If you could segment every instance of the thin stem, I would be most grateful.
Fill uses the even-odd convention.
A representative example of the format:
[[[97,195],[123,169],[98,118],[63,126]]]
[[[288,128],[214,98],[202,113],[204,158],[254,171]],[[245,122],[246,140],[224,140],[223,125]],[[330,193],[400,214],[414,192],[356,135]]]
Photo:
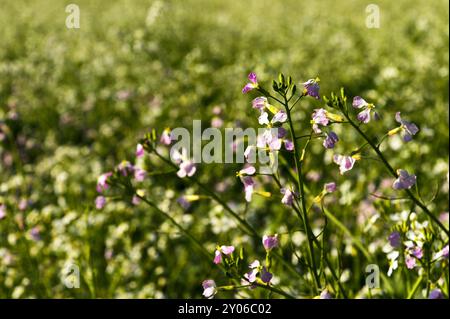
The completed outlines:
[[[297,180],[299,193],[301,201],[302,211],[302,219],[307,236],[308,242],[308,251],[311,267],[309,268],[311,272],[315,286],[316,294],[320,285],[320,281],[317,274],[317,269],[316,262],[314,256],[314,247],[311,238],[312,231],[311,231],[308,219],[306,205],[306,201],[304,187],[303,183],[302,166],[302,160],[298,152],[299,150],[297,138],[296,136],[289,106],[286,96],[284,96],[284,105],[288,120],[289,127],[292,138],[294,145],[294,153],[295,165],[297,172]]]
[[[396,172],[387,160],[380,150],[360,128],[360,127],[353,122],[350,118],[346,112],[342,112],[344,116],[345,116],[347,120],[355,129],[367,142],[375,152],[381,161],[393,177],[398,178],[398,174]],[[410,189],[405,189],[405,191],[413,202],[423,210],[449,237],[449,231],[439,220],[436,216],[434,216],[424,203],[423,203],[412,193]]]

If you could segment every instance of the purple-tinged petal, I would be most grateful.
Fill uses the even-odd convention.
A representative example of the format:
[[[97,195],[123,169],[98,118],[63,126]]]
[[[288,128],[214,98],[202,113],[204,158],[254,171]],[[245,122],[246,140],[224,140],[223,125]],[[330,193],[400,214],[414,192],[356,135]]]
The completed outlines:
[[[294,149],[294,143],[290,140],[284,140],[285,145],[285,149],[288,151],[293,151]]]
[[[332,193],[336,191],[337,189],[336,183],[332,182],[328,183],[327,182],[324,186],[325,191],[328,193]]]
[[[263,267],[261,271],[261,280],[265,283],[269,283],[271,280],[273,276],[266,268],[267,267]]]
[[[213,260],[214,264],[220,264],[222,261],[222,255],[220,251],[218,250],[215,251],[215,256]]]
[[[106,198],[103,196],[97,196],[95,200],[95,203],[96,209],[100,210],[101,209],[105,206],[106,202]]]
[[[272,236],[264,235],[262,241],[263,245],[266,250],[270,250],[273,248],[277,247],[279,242],[278,241],[278,236],[276,235]]]
[[[328,149],[334,148],[335,144],[339,141],[337,134],[332,131],[330,131],[327,135],[326,133],[326,138],[323,143],[323,146]]]
[[[256,109],[263,110],[267,104],[268,102],[267,98],[265,97],[256,97],[252,102],[252,107]]]
[[[364,99],[359,96],[355,96],[353,99],[352,106],[359,109],[368,105],[368,104]]]
[[[286,122],[287,118],[287,114],[284,111],[280,110],[274,116],[271,121],[273,123],[271,124],[278,123],[276,122],[282,123]]]
[[[257,84],[257,75],[253,72],[251,72],[248,76],[249,81],[254,84]]]
[[[359,121],[366,124],[370,122],[370,114],[371,110],[368,108],[358,113],[357,118]]]
[[[224,245],[220,247],[222,253],[226,255],[230,255],[235,249],[235,247],[233,246],[226,246]]]
[[[440,289],[435,289],[430,292],[428,300],[429,299],[444,299],[444,295],[442,293]]]
[[[143,156],[145,152],[144,149],[143,145],[141,144],[137,144],[136,149],[136,157],[139,158]]]
[[[401,246],[401,236],[399,232],[395,231],[391,233],[388,238],[390,244],[393,248],[397,248]]]

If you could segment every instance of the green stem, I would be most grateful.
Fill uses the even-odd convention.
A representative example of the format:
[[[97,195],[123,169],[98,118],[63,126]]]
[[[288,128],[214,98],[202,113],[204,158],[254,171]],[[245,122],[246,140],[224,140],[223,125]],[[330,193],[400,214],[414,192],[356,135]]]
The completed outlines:
[[[297,179],[298,187],[301,203],[303,215],[301,219],[303,222],[305,230],[307,235],[308,245],[308,252],[311,266],[310,269],[313,279],[315,286],[316,294],[320,286],[320,281],[317,274],[317,269],[316,262],[314,256],[314,248],[312,240],[311,242],[311,237],[314,236],[310,227],[307,214],[305,193],[303,184],[302,165],[303,159],[300,158],[299,151],[298,143],[291,115],[291,110],[288,103],[286,96],[284,95],[284,105],[288,120],[289,127],[291,135],[294,145],[294,153],[295,165],[297,172]]]
[[[366,141],[371,147],[375,152],[384,165],[393,177],[398,178],[398,175],[382,153],[377,145],[372,141],[370,139],[360,128],[356,123],[352,121],[346,112],[342,112],[347,120],[355,129]],[[413,202],[423,210],[449,237],[449,231],[439,220],[436,216],[434,216],[424,203],[423,203],[412,193],[410,189],[405,189],[405,191]]]

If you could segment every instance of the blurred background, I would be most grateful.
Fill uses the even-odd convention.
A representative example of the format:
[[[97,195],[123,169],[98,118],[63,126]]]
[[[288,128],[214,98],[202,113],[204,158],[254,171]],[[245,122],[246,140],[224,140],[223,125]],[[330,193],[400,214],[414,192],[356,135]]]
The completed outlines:
[[[75,1],[80,9],[80,29],[69,29],[65,26],[67,1],[47,1],[3,0],[0,13],[0,201],[6,216],[0,219],[0,298],[50,297],[201,298],[201,281],[209,277],[220,279],[223,275],[191,248],[191,244],[155,212],[142,205],[134,206],[124,201],[112,202],[99,212],[94,206],[96,177],[125,159],[133,161],[137,140],[152,128],[160,132],[167,127],[191,127],[193,119],[201,119],[204,127],[214,124],[224,127],[257,127],[257,115],[250,105],[251,98],[241,93],[247,74],[253,70],[267,89],[279,72],[292,76],[297,84],[319,75],[322,96],[344,87],[349,97],[360,95],[377,106],[382,119],[367,127],[368,133],[381,135],[395,126],[394,113],[401,110],[403,117],[418,124],[421,133],[405,147],[394,137],[385,144],[385,150],[394,167],[403,167],[415,172],[425,201],[437,196],[430,206],[435,213],[448,212],[448,82],[449,8],[446,0],[351,1],[255,1],[186,0],[182,1]],[[388,175],[376,161],[362,161],[346,178],[340,177],[320,142],[311,147],[311,161],[306,165],[312,193],[320,191],[323,184],[313,182],[321,179],[337,181],[341,188],[329,208],[356,234],[362,237],[386,272],[386,258],[381,250],[389,230],[383,215],[401,211],[400,207],[371,199],[368,193],[382,188]],[[186,210],[176,203],[177,196],[195,191],[171,177],[148,179],[146,186],[152,197],[188,228],[212,251],[218,242],[244,246],[250,255],[264,257],[262,247],[241,233],[220,207],[208,202],[196,203]],[[202,165],[198,171],[203,180],[239,209],[245,209],[247,218],[261,232],[284,232],[293,214],[277,202],[260,199],[245,208],[241,184],[235,177],[236,165]],[[360,292],[364,269],[358,254],[344,235],[337,231],[332,250],[344,252],[343,277],[354,297]],[[80,289],[69,289],[62,285],[60,273],[67,261],[79,265],[82,279]],[[310,129],[309,120],[313,109],[323,106],[320,101],[304,100],[296,109],[295,118],[300,131]],[[306,289],[303,282],[294,283],[281,266],[275,280],[299,295]],[[380,28],[368,28],[366,7],[373,2],[380,7]],[[340,151],[347,151],[360,142],[356,136],[337,129],[345,143]],[[265,297],[266,293],[255,291],[224,295],[230,297]],[[396,286],[390,297],[401,297],[403,280],[395,277]],[[296,232],[290,246],[301,245],[304,238]],[[381,216],[376,223],[368,225],[367,220],[377,212]],[[294,259],[290,248],[284,251],[287,260]]]

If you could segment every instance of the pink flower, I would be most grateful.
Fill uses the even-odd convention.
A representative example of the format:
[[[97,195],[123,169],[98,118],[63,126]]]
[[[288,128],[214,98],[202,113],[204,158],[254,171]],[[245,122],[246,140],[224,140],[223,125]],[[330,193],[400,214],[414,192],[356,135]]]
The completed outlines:
[[[128,161],[122,161],[117,167],[118,171],[124,176],[128,176],[129,174],[134,172],[134,166]]]
[[[250,165],[251,166],[248,166],[240,170],[238,174],[240,175],[238,176],[245,175],[251,175],[255,174],[256,170],[255,167]]]
[[[253,108],[261,110],[261,111],[267,106],[268,102],[268,101],[266,97],[256,97],[252,102],[252,106]]]
[[[100,210],[105,206],[106,202],[106,198],[103,196],[97,196],[95,200],[95,203],[96,209]]]
[[[190,177],[194,175],[196,171],[196,166],[192,161],[188,160],[181,162],[180,166],[179,164],[179,169],[177,173],[178,177],[183,178],[187,176]]]
[[[419,129],[415,124],[402,119],[400,114],[402,113],[398,112],[397,112],[395,116],[396,121],[401,124],[401,128],[403,132],[403,139],[406,143],[407,142],[411,141],[413,137],[419,130]]]
[[[306,93],[306,95],[308,95],[317,99],[320,99],[319,92],[320,87],[318,83],[320,81],[317,79],[309,79],[309,80],[303,83],[304,89]]]
[[[366,124],[370,121],[371,117],[371,110],[376,107],[372,103],[367,103],[364,99],[359,96],[355,96],[353,100],[352,105],[354,108],[360,109],[364,109],[357,115],[357,119],[361,122]]]
[[[431,291],[428,298],[431,299],[444,299],[444,295],[443,295],[441,290],[439,289],[435,289]]]
[[[414,268],[416,264],[416,260],[415,258],[411,256],[407,256],[405,259],[405,263],[408,269],[412,269]]]
[[[391,233],[388,238],[390,244],[393,248],[397,248],[401,246],[401,236],[399,232],[397,231],[395,231]]]
[[[0,204],[0,220],[6,217],[6,206],[4,204]]]
[[[171,133],[170,129],[165,129],[161,135],[160,139],[160,143],[161,143],[165,145],[170,145],[172,140],[171,139]]]
[[[336,183],[332,182],[328,183],[327,182],[324,186],[324,188],[327,193],[331,193],[335,192],[337,188]]]
[[[436,253],[435,258],[435,259],[444,258],[448,259],[449,257],[449,246],[447,243],[447,245],[443,247],[440,251]]]
[[[269,272],[266,267],[263,267],[261,271],[261,280],[265,283],[270,283],[271,280],[273,276],[272,273]]]
[[[313,129],[315,133],[320,133],[322,132],[320,128],[319,129],[319,125],[323,126],[327,126],[329,124],[329,120],[327,116],[327,112],[325,109],[321,108],[319,109],[315,109],[312,115],[312,119],[311,123],[313,124]]]
[[[293,151],[294,149],[294,143],[290,140],[285,139],[284,141],[285,149],[288,151]]]
[[[249,266],[249,267],[251,270],[245,274],[244,275],[244,276],[249,283],[252,283],[256,281],[256,277],[259,272],[260,264],[261,263],[257,260],[254,260]]]
[[[392,187],[396,190],[404,189],[408,189],[412,187],[416,182],[416,176],[412,174],[410,176],[409,174],[406,170],[400,169],[398,170],[397,171],[398,177],[394,182]]]
[[[41,239],[40,232],[39,228],[37,227],[33,227],[30,231],[30,235],[33,240],[35,241],[39,241]]]
[[[215,256],[213,260],[214,264],[220,264],[222,261],[222,255],[220,251],[221,250],[216,250],[215,252]]]
[[[222,245],[222,246],[217,249],[216,248],[215,255],[213,262],[216,264],[220,264],[222,261],[222,254],[226,255],[227,256],[231,255],[235,249],[235,247],[233,246],[228,246]]]
[[[139,196],[135,195],[133,195],[132,199],[131,203],[132,201],[132,204],[136,206],[140,204],[141,200],[141,198]]]
[[[250,82],[246,84],[242,90],[242,93],[245,94],[254,89],[258,87],[257,77],[255,73],[254,74],[253,72],[248,75],[248,78]]]
[[[278,241],[278,235],[271,236],[265,235],[264,234],[262,241],[264,248],[268,251],[278,246],[279,242]]]
[[[217,293],[216,284],[214,280],[210,279],[209,279],[202,282],[202,286],[204,290],[203,292],[203,296],[209,299],[213,298],[216,293]]]
[[[355,161],[354,157],[348,156],[339,155],[335,154],[333,158],[334,163],[335,163],[339,165],[340,173],[342,175],[346,172],[352,169],[354,165]]]
[[[112,176],[112,172],[108,172],[99,176],[97,182],[97,186],[96,188],[98,193],[101,193],[109,188],[107,181],[110,176]]]
[[[136,157],[139,158],[143,156],[144,156],[145,150],[144,152],[144,148],[142,144],[137,144],[136,149]]]
[[[248,202],[251,202],[252,197],[254,190],[255,183],[251,176],[245,176],[241,178],[241,180],[244,185],[245,196],[245,200]]]

